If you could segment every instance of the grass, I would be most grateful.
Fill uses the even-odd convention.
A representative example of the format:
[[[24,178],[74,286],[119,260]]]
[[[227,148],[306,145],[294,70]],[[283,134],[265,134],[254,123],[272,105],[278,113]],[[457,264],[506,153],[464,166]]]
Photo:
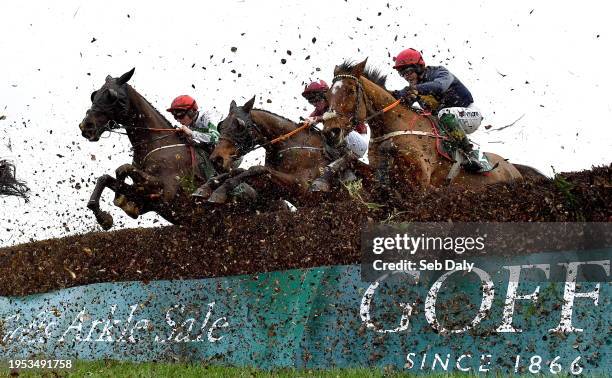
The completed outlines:
[[[581,207],[579,202],[576,198],[572,191],[574,189],[574,185],[570,182],[563,176],[555,171],[553,167],[554,178],[553,182],[556,188],[561,192],[565,199],[570,209],[572,209],[575,213],[578,221],[585,221],[585,218],[581,211]]]
[[[357,200],[366,207],[371,210],[375,210],[384,207],[383,205],[375,203],[365,201],[362,196],[362,192],[363,188],[361,178],[356,180],[347,182],[341,182],[347,191],[351,198],[353,198]]]
[[[187,378],[196,377],[283,377],[334,377],[362,378],[379,377],[413,377],[415,374],[400,373],[384,369],[368,368],[316,370],[302,370],[286,369],[267,371],[251,368],[226,367],[211,365],[180,363],[139,363],[112,361],[78,361],[71,370],[20,370],[18,376],[23,377],[114,377],[122,378],[167,377]],[[475,377],[475,375],[449,373],[426,375],[430,377]],[[4,364],[0,371],[1,376],[10,376],[8,368]]]
[[[194,175],[192,174],[187,174],[180,177],[179,182],[180,187],[187,193],[193,193],[198,188],[196,180]]]

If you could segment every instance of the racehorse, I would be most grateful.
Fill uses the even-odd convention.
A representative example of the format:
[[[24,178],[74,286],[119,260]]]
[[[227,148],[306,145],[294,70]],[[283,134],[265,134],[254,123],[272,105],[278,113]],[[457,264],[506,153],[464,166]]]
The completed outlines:
[[[221,178],[229,177],[209,197],[210,202],[225,203],[228,193],[244,180],[248,178],[250,183],[257,181],[256,187],[267,186],[269,190],[298,200],[307,195],[310,182],[320,175],[320,172],[327,163],[324,140],[320,133],[309,128],[298,130],[299,125],[288,119],[265,110],[253,109],[255,97],[238,107],[235,101],[231,102],[228,116],[219,124],[220,140],[210,157],[213,164],[219,172],[226,172]],[[266,162],[264,166],[254,166],[245,171],[232,169],[236,159],[260,146],[266,149]],[[201,192],[208,193],[213,189],[210,182]]]
[[[193,205],[190,194],[197,186],[207,180],[198,169],[193,148],[148,101],[127,83],[134,73],[134,68],[118,78],[107,77],[103,86],[91,94],[92,106],[79,126],[83,137],[94,143],[99,140],[103,132],[124,128],[132,146],[133,154],[133,164],[124,164],[116,169],[116,178],[106,174],[98,178],[95,187],[87,205],[94,213],[99,224],[106,230],[112,227],[113,219],[110,214],[100,209],[100,198],[104,188],[109,188],[115,192],[114,204],[122,209],[133,218],[150,211],[156,212],[171,223],[181,223],[192,213]],[[132,186],[124,182],[127,176],[133,180]]]
[[[335,67],[333,84],[327,94],[330,106],[328,113],[324,117],[324,134],[332,146],[338,144],[353,127],[371,117],[370,125],[372,132],[369,157],[370,164],[382,171],[379,177],[387,177],[392,172],[395,179],[394,187],[424,189],[430,186],[441,186],[448,183],[447,178],[454,162],[440,155],[437,145],[443,136],[439,135],[431,119],[406,106],[399,105],[383,112],[385,108],[397,100],[384,88],[385,77],[375,70],[365,70],[367,59],[360,63],[345,62]],[[498,167],[485,174],[468,173],[462,170],[457,174],[452,183],[467,188],[520,179],[523,177],[514,166],[496,154],[485,153],[492,165]]]
[[[16,178],[16,170],[15,165],[8,161],[0,159],[0,196],[15,196],[23,198],[28,203],[28,191],[30,190],[26,184]]]

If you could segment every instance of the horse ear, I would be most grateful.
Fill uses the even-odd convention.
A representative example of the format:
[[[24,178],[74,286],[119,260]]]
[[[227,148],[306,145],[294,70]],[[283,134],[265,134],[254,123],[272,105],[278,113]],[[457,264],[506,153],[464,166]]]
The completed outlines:
[[[243,110],[247,113],[248,113],[252,110],[255,100],[255,96],[252,97],[252,98],[243,105]]]
[[[336,65],[334,69],[334,73],[333,74],[334,76],[338,76],[340,73],[340,66]]]
[[[134,73],[135,69],[136,68],[132,68],[131,70],[125,73],[120,77],[117,79],[116,84],[118,85],[122,85],[128,82]]]
[[[353,76],[358,77],[362,75],[365,69],[365,68],[367,61],[367,57],[365,60],[355,65],[351,72]]]
[[[230,112],[232,112],[237,106],[236,102],[233,99],[230,104]]]

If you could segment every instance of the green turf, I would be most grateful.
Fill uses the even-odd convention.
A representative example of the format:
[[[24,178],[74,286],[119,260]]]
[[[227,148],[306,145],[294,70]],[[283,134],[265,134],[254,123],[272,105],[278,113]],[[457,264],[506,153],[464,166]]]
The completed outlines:
[[[18,377],[117,377],[121,378],[168,377],[186,378],[197,377],[289,377],[369,378],[374,377],[411,377],[416,375],[402,373],[381,369],[367,369],[363,368],[355,369],[307,370],[297,370],[285,369],[268,372],[252,368],[237,368],[197,364],[175,363],[135,363],[111,361],[78,361],[71,370],[56,370],[52,371],[40,369],[18,371]],[[427,375],[431,377],[471,377],[475,375],[457,374],[441,374]],[[1,369],[2,376],[9,376],[10,372],[4,363]]]

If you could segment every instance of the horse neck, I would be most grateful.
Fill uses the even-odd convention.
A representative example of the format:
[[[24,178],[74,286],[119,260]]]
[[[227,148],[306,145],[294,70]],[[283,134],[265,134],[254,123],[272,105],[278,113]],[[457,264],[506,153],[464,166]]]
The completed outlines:
[[[382,115],[383,122],[376,122],[376,117],[370,125],[374,137],[382,135],[386,133],[403,129],[409,129],[425,131],[430,131],[429,123],[421,122],[425,119],[420,115],[402,104],[400,104]],[[362,76],[360,80],[364,88],[365,94],[374,108],[374,111],[380,111],[397,100],[385,89]]]
[[[150,129],[169,129],[173,126],[141,95],[132,87],[128,85],[128,94],[130,106],[126,130],[131,143],[134,148],[134,154],[136,159],[141,158],[151,150],[161,145],[176,144],[180,142],[176,135],[171,135],[166,138],[155,140],[164,134],[160,132],[151,132]]]
[[[268,141],[290,132],[294,130],[297,126],[295,123],[282,117],[266,111],[257,109],[253,109],[250,113],[252,119],[259,127],[262,133],[262,137]]]

